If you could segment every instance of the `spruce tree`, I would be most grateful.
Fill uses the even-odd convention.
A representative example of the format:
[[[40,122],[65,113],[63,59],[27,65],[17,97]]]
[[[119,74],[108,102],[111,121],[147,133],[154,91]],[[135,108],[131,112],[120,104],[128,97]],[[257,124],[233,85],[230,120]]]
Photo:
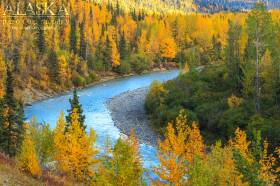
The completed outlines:
[[[72,115],[75,108],[77,110],[78,118],[78,120],[80,124],[84,131],[86,129],[86,125],[84,123],[85,119],[85,115],[83,115],[83,111],[82,106],[79,102],[79,96],[78,98],[76,87],[73,92],[73,98],[69,100],[71,107],[68,111],[68,116],[66,116],[66,120],[67,122],[65,128],[67,132],[69,128],[70,128]]]
[[[37,36],[36,40],[37,46],[39,50],[40,54],[43,54],[45,50],[45,43],[44,28],[44,19],[42,18],[37,18]]]
[[[226,56],[227,71],[229,79],[231,83],[232,91],[232,93],[238,96],[241,96],[243,87],[243,81],[242,83],[243,77],[243,72],[241,64],[242,64],[242,58],[240,48],[240,44],[242,28],[241,26],[235,23],[231,22],[229,22],[228,40],[225,52]]]
[[[57,54],[54,50],[50,50],[48,57],[48,69],[50,76],[51,80],[56,83],[59,84],[60,80],[59,82],[59,69],[58,58]]]
[[[6,130],[6,122],[5,124],[6,119],[5,106],[4,108],[5,104],[4,98],[0,98],[0,149],[1,151],[5,151],[5,142],[7,141],[6,138],[5,134]]]
[[[16,100],[14,96],[13,83],[13,78],[10,70],[8,68],[7,73],[6,88],[6,92],[3,100],[1,108],[3,109],[0,115],[1,115],[1,119],[0,123],[1,127],[1,147],[3,151],[7,154],[11,156],[15,156],[21,144],[23,131],[23,125],[24,115],[23,104],[22,104]]]
[[[127,55],[126,46],[126,42],[125,38],[124,33],[122,33],[120,39],[119,44],[120,58],[121,60],[125,59],[126,55]]]
[[[109,37],[107,35],[106,40],[105,47],[102,51],[102,55],[105,68],[106,72],[107,71],[111,70],[111,63],[112,59],[111,58],[112,48]]]
[[[71,27],[70,32],[70,52],[73,52],[75,55],[77,52],[77,41],[76,26],[76,20],[75,16],[71,16],[71,25],[70,29]]]
[[[80,49],[79,54],[81,58],[85,60],[87,59],[86,52],[87,48],[86,48],[87,46],[86,45],[85,30],[85,22],[83,21],[80,25]]]

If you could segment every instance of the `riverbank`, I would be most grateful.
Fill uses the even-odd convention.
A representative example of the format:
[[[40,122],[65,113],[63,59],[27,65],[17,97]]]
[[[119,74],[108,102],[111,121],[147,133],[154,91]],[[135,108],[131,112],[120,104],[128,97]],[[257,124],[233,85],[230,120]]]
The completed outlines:
[[[148,92],[148,87],[126,92],[114,97],[107,102],[107,106],[111,114],[113,120],[116,126],[120,129],[123,134],[129,135],[131,127],[134,131],[139,142],[151,145],[156,146],[158,137],[156,132],[154,131],[150,120],[147,114],[146,114],[144,106],[145,102],[145,98]]]
[[[64,95],[69,93],[73,91],[73,88],[62,91],[56,92],[52,90],[50,90],[47,92],[33,88],[31,88],[27,89],[18,91],[17,89],[16,94],[20,101],[21,99],[25,105],[28,106],[32,105],[34,103],[41,101],[58,96]],[[117,73],[111,73],[109,74],[100,76],[100,79],[94,82],[81,87],[78,87],[78,89],[82,89],[91,87],[101,83],[107,82],[108,81],[126,77],[134,76],[140,74],[132,73],[124,75],[121,75]],[[149,71],[145,71],[141,74],[147,74],[155,72],[158,72],[170,70],[172,69],[160,68],[155,68]]]

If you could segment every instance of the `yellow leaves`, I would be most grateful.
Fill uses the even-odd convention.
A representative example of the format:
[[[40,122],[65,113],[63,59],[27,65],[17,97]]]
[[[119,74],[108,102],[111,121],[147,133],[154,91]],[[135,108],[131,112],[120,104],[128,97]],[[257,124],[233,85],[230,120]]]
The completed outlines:
[[[194,159],[196,156],[203,157],[203,156],[205,153],[205,148],[203,140],[198,127],[197,123],[193,122],[191,127],[188,128],[187,131],[188,136],[187,141],[185,145],[186,153],[186,159],[189,163],[193,163]]]
[[[267,140],[265,140],[263,146],[263,151],[262,156],[259,162],[260,166],[260,178],[266,182],[266,185],[270,186],[274,185],[275,182],[277,178],[275,170],[273,170],[274,165],[275,167],[276,160],[273,156],[272,154],[268,155],[268,144]]]
[[[203,142],[202,137],[196,123],[193,123],[189,128],[185,114],[182,110],[179,115],[176,119],[176,127],[174,128],[172,123],[169,123],[166,129],[165,139],[163,141],[159,140],[158,143],[159,148],[158,150],[159,166],[155,170],[156,174],[162,179],[167,181],[171,184],[177,186],[187,183],[188,168],[192,164],[195,157],[202,157],[204,154],[204,146]]]
[[[95,164],[94,156],[97,154],[97,150],[93,146],[96,139],[95,133],[92,129],[89,135],[86,134],[81,127],[78,118],[77,109],[74,109],[71,119],[71,124],[69,130],[65,131],[64,129],[66,122],[65,122],[63,113],[61,114],[56,126],[55,132],[54,141],[56,149],[56,153],[55,158],[58,163],[58,169],[66,174],[70,176],[74,176],[74,178],[78,180],[82,180],[93,175],[93,164]]]
[[[118,31],[119,29],[120,33],[124,33],[125,39],[126,41],[130,43],[133,42],[135,35],[136,30],[137,28],[137,24],[130,16],[126,15],[124,16],[118,16],[117,19]]]
[[[69,79],[66,77],[69,77],[69,70],[68,63],[65,56],[64,55],[60,55],[58,58],[58,72],[59,78],[62,84],[66,79]]]
[[[273,86],[273,82],[274,82],[276,77],[273,75],[275,71],[272,61],[271,56],[271,52],[267,49],[265,52],[263,57],[262,58],[262,62],[260,68],[261,73],[260,74],[263,80],[263,90],[261,90],[265,93],[269,93],[267,94],[272,95]]]
[[[0,98],[2,98],[4,96],[5,92],[5,85],[7,69],[6,64],[1,54],[0,55]]]
[[[262,58],[262,66],[261,64],[262,72],[263,70],[262,76],[266,77],[272,74],[268,74],[271,73],[272,69],[271,70],[272,66],[272,63],[271,65],[272,61],[271,56],[271,52],[267,49],[265,52],[263,57]]]
[[[239,106],[243,103],[243,98],[240,98],[234,95],[233,95],[227,99],[228,106],[231,108],[235,108]]]
[[[189,65],[186,63],[183,68],[183,70],[182,70],[184,74],[189,72],[190,70]]]
[[[140,161],[139,154],[138,150],[139,148],[138,142],[133,129],[130,130],[130,135],[128,139],[128,143],[129,143],[132,149],[133,153],[133,158],[135,158],[135,162],[138,161]]]
[[[137,47],[138,53],[144,54],[147,50],[148,53],[149,49],[147,42],[147,31],[143,30],[142,32],[141,30],[141,34],[140,37],[138,39],[137,43]]]
[[[163,141],[158,140],[158,147],[159,145],[158,154],[158,158],[160,163],[158,167],[155,169],[155,173],[162,179],[167,181],[173,185],[178,186],[180,185],[183,179],[187,174],[187,163],[184,158],[184,151],[185,153],[184,145],[186,137],[184,134],[180,133],[178,138],[173,127],[171,123],[169,123],[167,127],[167,130],[165,136],[165,140]]]
[[[111,57],[112,67],[118,67],[120,64],[120,56],[116,43],[113,39],[110,39],[111,47],[112,47],[111,50]]]
[[[161,40],[160,47],[161,57],[165,58],[169,58],[172,59],[176,57],[177,50],[175,41],[173,40],[175,39],[170,38],[166,38],[165,40],[164,38],[162,42]]]
[[[124,140],[119,138],[113,148],[108,147],[107,155],[101,159],[103,159],[103,164],[99,168],[97,179],[95,185],[103,185],[126,186],[139,186],[144,184],[142,178],[143,174],[143,170],[138,150],[138,144],[135,135],[132,129],[128,138]]]
[[[208,164],[208,165],[211,171],[211,176],[214,176],[209,180],[214,180],[216,181],[212,183],[215,185],[236,185],[240,186],[242,185],[246,185],[248,184],[242,182],[242,177],[235,166],[235,162],[233,157],[233,153],[231,148],[227,146],[223,148],[222,147],[221,142],[218,141],[211,149],[211,151],[207,156],[207,160],[203,163]]]
[[[235,137],[229,141],[229,145],[234,148],[238,150],[240,150],[239,151],[243,157],[244,158],[249,162],[252,163],[253,160],[251,155],[249,151],[249,146],[251,142],[249,141],[247,141],[247,137],[246,133],[238,128],[237,128],[235,132]]]
[[[280,162],[280,147],[276,148],[275,152],[278,156],[277,160],[278,159]],[[280,167],[279,165],[276,169],[276,173],[279,174],[280,174]],[[277,181],[280,182],[280,180]]]
[[[21,169],[28,172],[33,176],[41,176],[42,173],[37,155],[36,153],[35,144],[30,133],[29,128],[28,126],[26,129],[20,152],[16,158],[17,166]]]

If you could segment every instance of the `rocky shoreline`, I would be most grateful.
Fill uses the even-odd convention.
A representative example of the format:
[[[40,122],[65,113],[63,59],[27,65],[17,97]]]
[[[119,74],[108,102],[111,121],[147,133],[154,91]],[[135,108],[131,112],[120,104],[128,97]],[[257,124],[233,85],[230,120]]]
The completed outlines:
[[[126,92],[114,97],[107,102],[107,106],[111,113],[112,118],[115,124],[125,135],[129,135],[131,127],[134,131],[139,142],[151,145],[156,147],[158,136],[154,130],[147,114],[146,114],[144,106],[145,102],[145,98],[148,92],[148,87]]]

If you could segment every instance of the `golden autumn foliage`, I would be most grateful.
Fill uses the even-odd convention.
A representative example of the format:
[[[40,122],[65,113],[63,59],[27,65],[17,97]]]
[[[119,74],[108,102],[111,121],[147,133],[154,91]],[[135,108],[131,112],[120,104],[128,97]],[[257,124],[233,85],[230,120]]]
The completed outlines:
[[[184,155],[186,156],[185,158],[189,163],[193,163],[195,157],[203,157],[205,153],[205,146],[197,123],[193,122],[191,126],[187,130],[187,141],[185,145],[186,154]]]
[[[5,86],[4,82],[6,81],[6,76],[7,76],[6,74],[7,70],[5,62],[0,52],[0,97],[1,99],[4,95],[5,91]]]
[[[41,176],[42,172],[40,166],[38,157],[36,152],[35,145],[35,144],[32,138],[29,128],[29,126],[27,126],[26,129],[24,136],[24,137],[20,151],[16,158],[17,166],[21,169],[29,173],[33,176]]]
[[[190,68],[188,64],[186,63],[183,68],[182,71],[184,74],[189,72],[190,70]]]
[[[177,49],[176,44],[174,40],[175,39],[170,38],[166,38],[161,41],[160,46],[161,57],[169,59],[174,59],[176,57]]]
[[[56,126],[54,140],[56,151],[55,159],[58,163],[58,170],[65,174],[69,176],[73,176],[74,179],[82,181],[87,179],[93,176],[93,165],[97,162],[94,158],[98,151],[94,147],[94,143],[96,138],[95,134],[93,130],[91,130],[89,135],[86,134],[79,124],[78,119],[77,110],[74,109],[71,120],[71,125],[68,131],[65,131],[65,122],[63,113],[61,114]]]
[[[241,130],[239,129],[241,128],[237,128],[235,132],[235,137],[229,141],[229,145],[233,148],[238,150],[241,154],[243,158],[245,158],[248,162],[252,162],[253,160],[249,150],[249,146],[251,143],[251,142],[247,140],[247,136],[245,132]]]
[[[268,144],[267,140],[265,140],[263,146],[263,150],[261,158],[259,162],[260,166],[260,178],[265,181],[267,186],[271,186],[275,184],[277,177],[274,169],[272,168],[274,167],[276,163],[276,159],[272,154],[268,154]]]
[[[112,67],[118,67],[120,64],[120,55],[115,41],[111,38],[108,40],[110,40],[111,52],[111,59]]]
[[[94,180],[93,185],[103,185],[126,186],[139,186],[144,185],[143,178],[143,172],[142,163],[140,159],[140,155],[138,151],[138,143],[133,130],[130,130],[130,136],[126,139],[118,139],[116,143],[112,149],[109,144],[109,146],[106,150],[107,156],[102,158],[103,163],[99,168],[98,174],[96,180]]]
[[[158,142],[159,150],[158,149],[159,166],[155,168],[155,172],[159,177],[160,179],[164,180],[173,185],[178,186],[186,183],[189,166],[193,163],[195,157],[202,157],[204,154],[204,146],[203,141],[196,123],[193,123],[191,127],[188,126],[187,120],[185,115],[183,111],[181,111],[179,116],[176,118],[175,129],[172,123],[169,123],[166,130],[165,138],[163,141],[159,140]],[[157,181],[155,184],[158,185],[165,184]]]
[[[67,79],[69,75],[68,64],[68,63],[65,56],[63,55],[62,55],[58,57],[58,73],[59,79],[61,84],[65,83],[65,82]]]
[[[169,183],[173,185],[178,186],[186,181],[186,178],[184,179],[187,173],[187,163],[185,159],[184,158],[185,153],[184,145],[186,138],[185,134],[180,133],[178,134],[180,137],[176,136],[176,132],[171,123],[169,123],[167,127],[166,136],[165,134],[165,139],[163,142],[159,141],[158,143],[159,149],[158,156],[160,164],[159,165],[155,170],[155,172],[159,177],[160,179],[168,181]],[[157,182],[155,182],[155,185],[160,185],[163,183]]]
[[[142,164],[140,157],[139,150],[139,145],[133,129],[130,130],[130,135],[127,141],[130,146],[132,150],[133,163],[135,166],[134,165],[135,171],[135,172],[139,172],[143,171],[139,168],[143,165]]]
[[[208,153],[204,159],[198,158],[195,159],[194,163],[191,167],[189,172],[189,176],[188,185],[206,186],[217,185],[221,186],[225,185],[234,186],[244,186],[249,185],[242,181],[242,176],[237,170],[233,156],[233,153],[231,148],[227,146],[223,148],[221,142],[218,141],[216,144],[211,147],[211,151]]]
[[[18,30],[12,30],[12,26],[7,24],[0,30],[1,51],[5,62],[11,61],[14,72],[17,82],[16,87],[22,89],[38,88],[45,91],[49,89],[53,91],[69,88],[73,86],[81,86],[90,83],[90,74],[95,73],[99,75],[103,75],[103,71],[115,71],[120,72],[115,68],[108,68],[104,67],[109,63],[111,67],[119,67],[121,63],[130,67],[126,73],[135,72],[139,73],[137,69],[138,64],[129,59],[135,55],[142,55],[147,57],[149,63],[141,64],[141,71],[150,70],[161,66],[160,62],[168,60],[173,60],[179,52],[185,53],[186,49],[200,55],[206,55],[212,47],[211,40],[215,35],[224,47],[226,43],[226,33],[228,29],[228,20],[235,20],[243,25],[248,14],[219,13],[211,15],[198,14],[194,13],[184,14],[165,14],[167,9],[171,8],[169,3],[165,3],[161,0],[154,2],[145,0],[145,5],[149,7],[158,8],[155,4],[160,6],[164,5],[165,13],[155,14],[151,14],[147,12],[138,5],[136,9],[126,9],[130,2],[113,0],[107,1],[100,0],[92,1],[73,0],[64,2],[75,23],[74,25],[62,20],[61,24],[57,24],[51,25],[52,29],[46,29],[42,32],[37,29],[24,29],[26,25],[21,23],[32,21],[23,16],[17,26]],[[110,54],[103,55],[104,45],[104,39],[108,35],[111,39],[111,49]],[[126,52],[126,58],[119,59],[120,53],[120,38],[124,36]],[[192,0],[180,1],[180,6],[176,5],[176,9],[192,4]],[[78,64],[71,59],[72,48],[75,48]],[[38,54],[38,46],[44,46],[45,50],[42,54]],[[60,4],[57,0],[52,6],[53,9],[58,9]],[[52,52],[58,55],[55,59],[49,57]],[[44,21],[43,26],[49,27],[48,21]],[[201,60],[197,59],[196,64],[205,63]],[[6,9],[2,2],[0,9]],[[189,62],[189,59],[180,59],[185,62]],[[23,8],[24,2],[19,5]],[[163,59],[158,59],[160,55]],[[6,51],[9,46],[10,50]],[[246,38],[242,41],[247,41]],[[110,60],[107,60],[109,55]],[[121,9],[124,8],[129,11]]]
[[[276,77],[273,75],[275,70],[275,66],[272,59],[271,52],[267,49],[264,54],[262,58],[262,61],[260,69],[261,73],[260,75],[264,82],[263,85],[263,90],[261,91],[265,92],[270,95],[272,94],[273,86],[273,82]]]
[[[194,121],[191,126],[188,125],[185,113],[181,111],[179,116],[176,118],[175,129],[172,123],[169,123],[166,129],[165,139],[163,141],[159,140],[158,145],[159,149],[158,150],[159,165],[155,169],[155,173],[157,174],[161,181],[157,180],[153,180],[154,185],[187,185],[208,186],[215,185],[246,186],[249,184],[242,180],[243,176],[237,168],[233,153],[233,149],[231,145],[223,147],[221,142],[217,142],[207,154],[205,146],[197,124]],[[246,149],[242,143],[244,143],[244,131],[238,130],[235,140],[236,144],[235,143],[236,148]]]
[[[233,95],[227,99],[228,105],[230,108],[234,108],[239,106],[243,103],[243,99],[238,97],[234,95]]]

